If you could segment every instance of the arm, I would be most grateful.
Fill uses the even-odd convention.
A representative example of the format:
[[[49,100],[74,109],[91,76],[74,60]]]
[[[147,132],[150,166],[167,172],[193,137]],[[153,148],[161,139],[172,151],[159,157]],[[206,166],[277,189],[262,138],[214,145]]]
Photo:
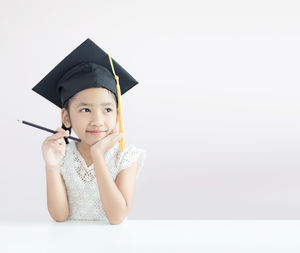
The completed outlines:
[[[46,168],[47,188],[47,202],[48,210],[51,216],[55,221],[59,222],[64,221],[68,218],[69,212],[68,202],[66,189],[64,181],[59,171],[59,168]]]
[[[106,164],[105,165],[104,157],[100,155],[95,159],[94,164],[95,171],[98,184],[99,191],[103,207],[108,218],[110,223],[115,225],[121,223],[128,214],[131,207],[135,186],[135,182],[137,166],[137,163],[135,163],[129,168],[122,170],[118,175],[115,182],[110,174]]]

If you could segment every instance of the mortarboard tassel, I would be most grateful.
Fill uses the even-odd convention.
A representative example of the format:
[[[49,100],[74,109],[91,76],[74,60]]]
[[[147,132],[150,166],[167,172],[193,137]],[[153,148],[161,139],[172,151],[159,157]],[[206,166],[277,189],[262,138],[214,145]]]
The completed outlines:
[[[118,100],[118,115],[119,127],[119,131],[122,133],[124,133],[123,119],[122,115],[121,104],[121,92],[119,82],[119,78],[115,73],[114,67],[112,62],[110,54],[109,56],[108,54],[110,62],[113,73],[116,80],[116,84]],[[120,150],[123,151],[124,151],[125,148],[124,137],[122,137],[119,143],[120,145]]]

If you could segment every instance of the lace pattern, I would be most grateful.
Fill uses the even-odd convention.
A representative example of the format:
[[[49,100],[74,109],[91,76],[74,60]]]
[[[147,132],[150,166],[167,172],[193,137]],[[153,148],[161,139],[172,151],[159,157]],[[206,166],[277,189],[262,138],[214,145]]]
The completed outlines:
[[[66,186],[70,213],[68,219],[69,220],[101,220],[109,222],[103,208],[100,196],[94,168],[94,164],[87,166],[84,159],[78,150],[74,141],[67,144],[65,156],[62,160],[60,167],[60,171],[63,177]],[[145,158],[145,154],[143,150],[139,149],[132,145],[125,145],[125,151],[119,151],[119,144],[117,144],[105,153],[105,161],[113,179],[115,180],[119,172],[124,169],[128,168],[131,164],[137,160],[139,165],[138,170],[137,179],[143,166],[143,162]]]

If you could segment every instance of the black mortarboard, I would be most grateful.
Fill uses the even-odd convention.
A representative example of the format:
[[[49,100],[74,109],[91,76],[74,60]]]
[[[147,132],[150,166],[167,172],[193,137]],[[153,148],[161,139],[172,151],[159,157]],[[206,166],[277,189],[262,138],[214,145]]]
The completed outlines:
[[[59,107],[63,109],[64,102],[78,92],[87,88],[98,87],[103,87],[113,92],[118,99],[118,97],[114,72],[119,78],[120,90],[122,95],[138,83],[127,71],[114,60],[112,58],[113,66],[110,63],[109,55],[105,52],[91,40],[87,39],[68,55],[57,65],[36,85],[31,89],[39,94]]]

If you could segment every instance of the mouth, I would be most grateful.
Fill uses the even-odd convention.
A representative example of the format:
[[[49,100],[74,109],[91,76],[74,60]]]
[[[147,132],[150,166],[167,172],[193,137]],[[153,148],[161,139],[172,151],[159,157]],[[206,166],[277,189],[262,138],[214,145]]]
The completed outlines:
[[[106,133],[106,131],[102,131],[98,130],[96,131],[86,131],[89,133],[93,135],[99,135],[103,133]]]

